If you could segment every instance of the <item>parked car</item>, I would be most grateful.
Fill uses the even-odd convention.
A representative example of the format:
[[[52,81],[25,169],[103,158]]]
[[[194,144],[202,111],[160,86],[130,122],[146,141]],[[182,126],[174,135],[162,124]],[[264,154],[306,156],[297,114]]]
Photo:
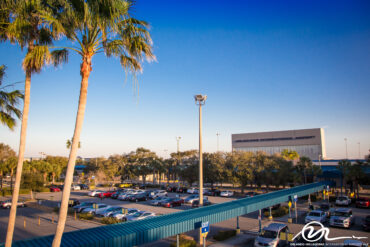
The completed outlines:
[[[122,211],[120,212],[113,213],[113,214],[109,216],[120,220],[126,220],[126,218],[125,217],[129,215],[135,214],[135,213],[139,212],[139,210],[134,208],[128,208],[127,210],[127,214],[122,213]]]
[[[184,187],[180,187],[179,189],[178,187],[177,193],[187,193],[188,188]]]
[[[158,197],[161,197],[169,195],[167,193],[167,191],[163,190],[156,190],[151,192],[150,191],[149,196],[150,198],[154,199]]]
[[[208,193],[204,193],[207,195],[212,196],[220,196],[221,191],[217,189],[211,189],[206,192]]]
[[[12,201],[11,200],[8,200],[0,202],[0,206],[3,208],[5,208],[10,209],[12,205]],[[17,202],[17,207],[26,207],[26,204],[24,202],[20,201]]]
[[[348,198],[348,196],[340,196],[336,199],[335,203],[336,205],[343,206],[349,206],[351,204],[351,200],[352,199]]]
[[[329,222],[330,226],[337,226],[341,227],[350,228],[353,223],[354,223],[354,218],[352,212],[352,210],[348,208],[337,208],[331,216]]]
[[[112,200],[113,199],[117,199],[120,194],[120,193],[124,193],[121,191],[117,191],[115,192],[111,195]]]
[[[271,205],[271,210],[275,210],[279,208],[280,208],[281,205],[280,204],[276,204],[272,206]],[[269,207],[265,208],[263,208],[263,212],[268,211],[269,211]]]
[[[370,230],[370,215],[367,215],[363,221],[362,225],[363,229],[363,230],[368,231]]]
[[[178,187],[176,186],[169,186],[166,188],[167,192],[177,192]]]
[[[86,208],[92,207],[94,203],[95,202],[82,202],[82,203],[73,207],[74,210],[79,213]]]
[[[81,190],[81,187],[78,185],[72,185],[71,188],[73,190]]]
[[[106,192],[102,192],[98,194],[98,197],[101,198],[110,198],[111,197],[113,193],[116,193],[113,191],[104,191]]]
[[[58,187],[62,192],[64,188],[64,185],[59,185],[55,186]]]
[[[50,192],[60,192],[61,190],[59,187],[53,186],[51,187],[50,188]]]
[[[309,212],[305,218],[305,222],[306,224],[310,222],[315,221],[323,223],[327,220],[326,213],[320,210],[314,210],[310,212]]]
[[[105,204],[97,203],[99,204],[95,204],[96,206],[96,208],[92,208],[95,206],[93,205],[90,207],[86,208],[82,210],[82,213],[87,213],[94,214],[94,215],[99,213],[107,209],[109,206]]]
[[[194,208],[199,207],[199,200],[194,200],[192,203],[192,207]],[[211,202],[206,199],[207,200],[203,200],[203,206],[206,206],[211,205]]]
[[[117,186],[120,188],[127,188],[132,187],[132,184],[130,183],[122,183]]]
[[[123,207],[117,206],[111,206],[104,210],[100,211],[96,215],[96,216],[101,217],[108,217],[113,214],[119,212],[121,212],[122,214]]]
[[[234,192],[232,191],[227,191],[229,190],[225,191],[222,191],[220,194],[221,197],[230,197],[234,195]]]
[[[274,246],[274,247],[278,246],[282,246],[288,243],[286,242],[288,241],[282,240],[280,238],[280,234],[283,233],[288,233],[289,231],[288,226],[284,224],[280,223],[272,223],[266,227],[264,227],[259,236],[255,239],[254,246],[257,247]]]
[[[150,205],[155,206],[161,206],[161,203],[167,200],[169,198],[167,197],[158,197],[156,198],[150,202]]]
[[[71,198],[68,203],[68,207],[73,207],[79,205],[80,205],[80,201],[76,199],[72,198]]]
[[[330,204],[326,203],[324,203],[320,204],[320,206],[319,210],[323,211],[324,212],[325,212],[327,218],[329,218],[331,214],[331,212],[333,208],[330,207]]]
[[[105,191],[99,190],[93,190],[89,192],[88,191],[88,196],[95,197],[99,196],[97,195],[103,192]]]
[[[367,208],[369,208],[370,206],[370,200],[369,198],[361,197],[357,199],[356,202],[356,207]]]
[[[346,241],[345,239],[342,246],[345,247],[368,247],[368,244],[359,240],[351,239],[347,239]]]
[[[155,216],[155,213],[144,211],[140,211],[138,212],[137,212],[131,215],[128,215],[125,217],[127,221],[133,221],[140,220],[148,218],[151,218]]]
[[[137,202],[140,201],[146,201],[147,199],[147,195],[144,191],[144,193],[135,194],[128,197],[128,200],[131,201]]]
[[[188,196],[187,198],[185,198],[184,202],[187,203],[192,204],[194,200],[199,200],[199,195],[192,195]],[[205,196],[204,195],[203,200],[208,200],[208,198],[209,197]]]
[[[191,187],[193,188],[187,189],[187,193],[190,194],[195,194],[199,193],[199,190],[197,188]]]
[[[89,186],[85,184],[79,184],[79,185],[82,191],[83,190],[88,190],[89,188]]]
[[[171,208],[177,206],[181,206],[184,202],[184,200],[180,198],[168,198],[168,200],[166,200],[160,204],[162,205],[160,206]]]

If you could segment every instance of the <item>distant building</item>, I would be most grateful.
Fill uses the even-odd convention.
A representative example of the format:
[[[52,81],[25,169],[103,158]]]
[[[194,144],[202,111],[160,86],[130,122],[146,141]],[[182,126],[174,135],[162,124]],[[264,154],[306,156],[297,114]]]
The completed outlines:
[[[268,154],[280,153],[285,149],[297,152],[300,156],[306,156],[313,160],[325,159],[326,155],[324,135],[324,130],[321,128],[317,128],[313,129],[289,130],[283,131],[261,132],[237,134],[232,134],[232,151],[244,151],[253,152],[262,151]]]

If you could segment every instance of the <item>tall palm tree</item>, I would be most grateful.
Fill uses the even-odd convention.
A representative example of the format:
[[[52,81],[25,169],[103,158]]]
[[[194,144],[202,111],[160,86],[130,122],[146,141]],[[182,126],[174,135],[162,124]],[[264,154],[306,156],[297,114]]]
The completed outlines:
[[[62,10],[56,11],[57,14],[56,19],[50,19],[51,23],[58,21],[64,28],[66,37],[74,42],[79,47],[66,47],[81,56],[81,64],[80,68],[81,84],[78,108],[75,126],[66,174],[59,218],[55,236],[53,242],[53,246],[56,247],[60,245],[66,221],[70,191],[76,159],[78,146],[83,123],[87,97],[88,81],[92,67],[92,58],[99,53],[104,52],[107,57],[113,56],[118,57],[123,68],[132,72],[142,71],[141,62],[145,59],[148,61],[155,59],[152,50],[152,43],[147,23],[130,17],[129,12],[132,5],[131,1],[115,0],[96,0],[92,1],[80,0],[63,1]]]
[[[23,99],[23,94],[18,90],[16,90],[9,92],[6,91],[5,88],[12,85],[2,86],[5,73],[6,67],[5,65],[1,65],[0,68],[0,87],[0,101],[0,123],[6,126],[11,130],[14,130],[14,128],[16,124],[16,117],[19,119],[22,115],[20,110],[16,107],[19,103],[20,99]]]
[[[299,158],[299,160],[296,167],[299,173],[303,174],[304,182],[306,185],[307,181],[307,172],[312,169],[313,164],[310,158],[303,156]]]
[[[31,75],[35,73],[40,73],[42,68],[47,64],[52,63],[56,66],[60,63],[66,61],[67,50],[59,50],[50,52],[48,45],[51,45],[53,40],[58,38],[61,30],[55,23],[46,23],[44,19],[52,16],[53,10],[49,8],[45,0],[21,1],[4,0],[0,2],[0,15],[1,19],[0,32],[0,41],[9,41],[12,43],[16,43],[23,49],[28,48],[22,65],[26,75],[25,80],[24,103],[23,107],[21,129],[17,168],[16,173],[15,182],[12,200],[12,205],[9,217],[8,228],[6,238],[6,247],[10,247],[12,243],[15,221],[22,171],[26,140],[26,135],[30,102]]]
[[[345,185],[345,190],[347,190],[347,179],[350,167],[351,167],[351,162],[349,160],[345,159],[338,161],[338,168],[341,173],[341,196],[342,194],[343,182]]]

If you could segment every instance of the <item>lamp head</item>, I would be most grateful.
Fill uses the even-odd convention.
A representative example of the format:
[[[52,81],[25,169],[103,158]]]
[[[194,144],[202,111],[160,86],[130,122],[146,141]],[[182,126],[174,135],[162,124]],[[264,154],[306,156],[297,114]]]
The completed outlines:
[[[207,98],[207,95],[203,95],[199,94],[200,95],[195,95],[194,98],[196,102],[196,103],[200,104],[204,104]]]

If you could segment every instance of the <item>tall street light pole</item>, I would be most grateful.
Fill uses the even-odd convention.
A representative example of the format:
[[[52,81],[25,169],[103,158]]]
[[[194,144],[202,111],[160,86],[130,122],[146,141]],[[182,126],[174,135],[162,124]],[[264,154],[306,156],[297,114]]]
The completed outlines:
[[[203,207],[203,166],[202,147],[202,105],[204,105],[207,98],[207,96],[205,95],[195,95],[194,97],[196,105],[199,105],[199,207]],[[201,227],[199,230],[199,240],[200,244],[203,244],[203,240],[201,231]]]
[[[344,138],[346,151],[346,159],[348,159],[348,155],[347,142],[347,138]]]
[[[203,204],[203,166],[202,147],[202,105],[204,105],[207,98],[207,96],[205,95],[196,95],[194,96],[195,102],[198,106],[199,104],[199,206],[201,207]]]

